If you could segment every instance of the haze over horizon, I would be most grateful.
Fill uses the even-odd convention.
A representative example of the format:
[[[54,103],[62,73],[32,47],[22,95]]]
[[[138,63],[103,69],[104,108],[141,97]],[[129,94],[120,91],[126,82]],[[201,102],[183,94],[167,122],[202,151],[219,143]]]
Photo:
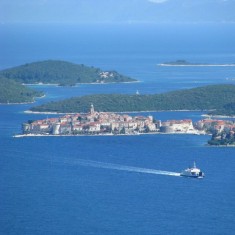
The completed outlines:
[[[151,0],[99,0],[101,1],[93,0],[20,0],[22,1],[14,0],[0,0],[0,24],[13,23],[129,23],[127,24],[136,23],[235,23],[235,0]]]

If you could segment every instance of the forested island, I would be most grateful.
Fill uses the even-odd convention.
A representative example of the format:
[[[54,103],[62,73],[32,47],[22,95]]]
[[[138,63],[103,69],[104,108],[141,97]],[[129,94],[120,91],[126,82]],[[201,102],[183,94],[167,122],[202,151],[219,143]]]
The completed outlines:
[[[0,77],[0,103],[25,103],[33,102],[36,96],[37,97],[41,97],[43,96],[43,92],[39,92],[31,89],[13,80],[10,80],[6,78]]]
[[[87,112],[91,102],[95,105],[97,111],[110,112],[151,111],[174,110],[219,110],[230,106],[228,105],[235,102],[235,85],[210,85],[210,86],[174,91],[161,94],[145,95],[107,94],[91,95],[80,97],[76,97],[56,102],[52,102],[39,106],[31,108],[31,111],[44,112],[74,113],[81,112]]]
[[[229,64],[216,64],[200,63],[195,63],[189,62],[185,60],[175,60],[177,61],[165,62],[157,65],[162,66],[235,66],[235,63]]]
[[[185,60],[177,60],[175,61],[165,62],[161,64],[158,65],[164,66],[165,64],[165,66],[169,65],[170,67],[170,65],[174,66],[175,64],[175,66],[180,65],[178,66],[183,65],[197,65],[195,63],[191,63]]]
[[[17,81],[24,84],[57,84],[63,86],[72,86],[78,83],[113,83],[128,82],[132,82],[136,81],[135,79],[122,75],[115,71],[104,71],[98,68],[93,67],[89,67],[82,64],[77,64],[63,61],[51,60],[44,61],[31,63],[0,71],[0,76]]]

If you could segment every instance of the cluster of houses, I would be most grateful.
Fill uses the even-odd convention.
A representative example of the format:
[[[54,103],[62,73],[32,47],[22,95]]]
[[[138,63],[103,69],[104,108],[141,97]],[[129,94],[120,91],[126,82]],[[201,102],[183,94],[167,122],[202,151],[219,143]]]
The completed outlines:
[[[76,135],[113,134],[128,134],[153,133],[177,133],[200,134],[211,133],[214,129],[221,131],[226,128],[235,129],[235,125],[233,122],[207,119],[192,123],[192,120],[188,119],[184,120],[171,120],[163,122],[154,119],[153,116],[131,116],[126,114],[122,114],[107,112],[99,112],[95,111],[94,106],[91,104],[90,113],[84,113],[70,114],[60,117],[43,119],[22,124],[23,134],[59,135]]]
[[[208,141],[208,144],[211,145],[234,146],[235,144],[235,121],[229,120],[216,120],[207,119],[197,122],[196,124],[198,129],[204,129],[207,133],[211,133],[212,135],[211,140]]]
[[[22,128],[24,134],[44,134],[61,135],[65,135],[94,134],[135,134],[147,132],[154,132],[158,130],[159,126],[159,122],[155,121],[152,116],[145,117],[143,116],[137,116],[133,117],[129,115],[125,114],[122,115],[120,114],[104,112],[96,112],[93,105],[91,105],[90,112],[85,114],[78,113],[56,118],[48,118],[43,120],[39,120],[28,123],[23,123]]]
[[[100,72],[99,74],[101,78],[105,78],[114,77],[114,74],[110,72]]]
[[[208,133],[220,133],[224,131],[226,132],[235,131],[235,121],[227,120],[220,120],[208,119],[204,119],[199,121],[194,124],[196,129],[201,130],[203,130],[207,132]]]

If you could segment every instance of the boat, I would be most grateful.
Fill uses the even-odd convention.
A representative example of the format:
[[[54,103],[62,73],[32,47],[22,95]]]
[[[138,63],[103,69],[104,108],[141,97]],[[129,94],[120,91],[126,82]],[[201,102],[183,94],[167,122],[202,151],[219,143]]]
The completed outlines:
[[[180,176],[186,177],[199,178],[203,178],[205,175],[200,169],[196,167],[196,163],[194,161],[193,167],[190,167],[184,170],[180,173]]]

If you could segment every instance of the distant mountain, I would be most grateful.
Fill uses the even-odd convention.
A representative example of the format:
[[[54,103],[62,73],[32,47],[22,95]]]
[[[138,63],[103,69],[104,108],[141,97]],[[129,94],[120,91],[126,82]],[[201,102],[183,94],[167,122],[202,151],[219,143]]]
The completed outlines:
[[[40,97],[44,94],[42,92],[38,92],[31,89],[25,86],[24,86],[17,82],[6,78],[0,77],[0,103],[24,103],[33,102],[35,97]]]
[[[216,64],[200,63],[192,63],[185,60],[175,60],[177,61],[165,62],[157,65],[160,66],[209,66],[207,67],[215,66],[224,67],[235,66],[235,64],[234,63],[224,64]]]
[[[134,95],[114,94],[92,95],[80,97],[77,97],[57,102],[52,102],[31,109],[32,111],[49,112],[75,113],[76,112],[87,112],[91,103],[93,103],[97,111],[128,112],[126,111],[149,111],[172,110],[209,110],[222,109],[226,104],[235,103],[235,85],[211,85],[208,86],[184,90],[175,91],[162,94],[146,95]]]
[[[132,82],[136,80],[120,74],[115,71],[102,71],[101,69],[72,63],[63,61],[49,60],[48,61],[44,61],[27,64],[12,68],[0,71],[0,75],[13,80],[26,84],[36,84],[38,83],[66,85],[74,85],[77,83],[109,83]]]

